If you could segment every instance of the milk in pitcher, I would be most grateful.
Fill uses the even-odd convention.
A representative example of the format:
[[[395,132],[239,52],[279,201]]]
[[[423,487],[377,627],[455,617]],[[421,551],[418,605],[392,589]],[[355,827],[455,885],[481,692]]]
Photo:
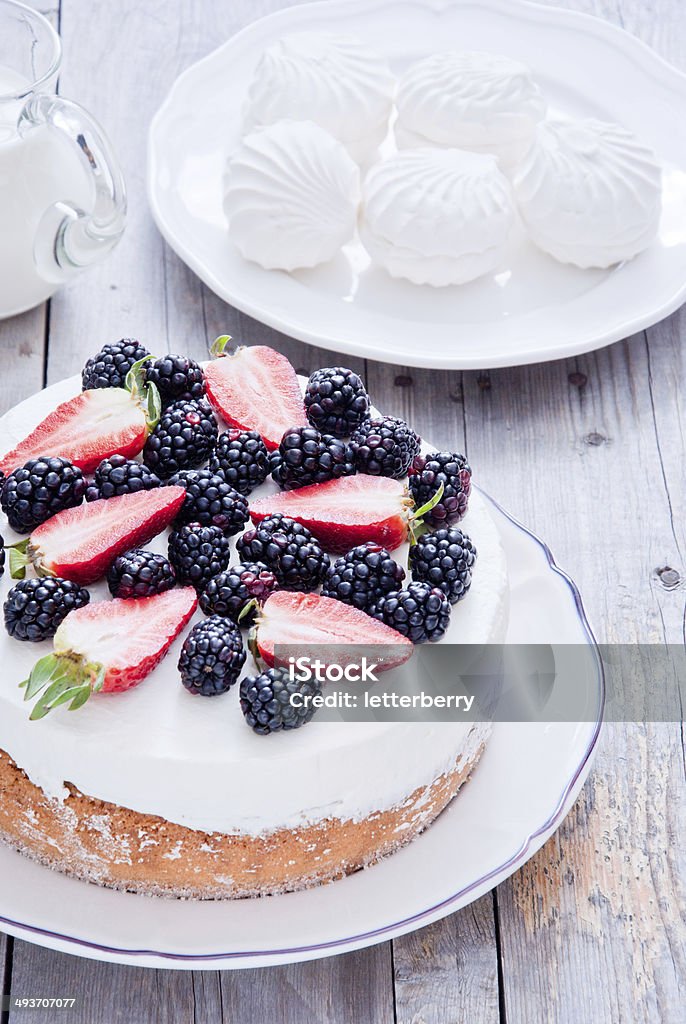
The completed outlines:
[[[45,300],[54,290],[59,277],[59,267],[52,275],[49,262],[37,252],[37,246],[50,246],[50,239],[41,233],[51,230],[43,219],[56,203],[63,203],[84,210],[92,209],[94,201],[94,186],[82,156],[66,136],[51,124],[35,125],[21,135],[17,127],[24,101],[2,98],[8,94],[27,93],[32,85],[15,71],[0,66],[0,310],[6,315],[21,312]]]

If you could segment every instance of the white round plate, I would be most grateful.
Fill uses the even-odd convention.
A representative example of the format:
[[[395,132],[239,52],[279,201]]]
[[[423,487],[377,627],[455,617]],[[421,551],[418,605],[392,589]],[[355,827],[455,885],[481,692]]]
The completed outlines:
[[[558,643],[590,646],[597,671],[588,676],[584,697],[588,720],[582,723],[496,723],[483,757],[465,789],[421,837],[383,862],[339,881],[307,891],[251,900],[198,902],[158,899],[113,891],[64,877],[0,845],[0,930],[47,947],[87,957],[140,966],[186,969],[226,969],[291,963],[354,950],[406,933],[447,915],[474,900],[516,871],[553,833],[571,807],[587,775],[600,729],[604,697],[602,667],[577,587],[555,564],[548,548],[488,498],[505,547],[512,594],[507,643]]]
[[[212,290],[235,307],[290,336],[337,351],[407,365],[459,369],[472,369],[522,364],[565,357],[606,345],[647,327],[674,311],[686,298],[686,79],[630,34],[590,16],[516,0],[406,0],[334,0],[290,7],[253,23],[180,76],[152,122],[149,138],[148,189],[153,216],[166,241]],[[264,48],[283,34],[304,29],[354,33],[369,41],[397,73],[422,56],[447,48],[482,49],[519,58],[531,67],[554,111],[618,122],[632,129],[655,150],[664,167],[664,210],[658,241],[632,261],[606,271],[578,269],[557,263],[519,235],[498,272],[468,285],[437,289],[395,280],[371,264],[359,241],[352,241],[330,264],[293,274],[265,270],[242,259],[229,238],[222,208],[222,174],[226,158],[239,139],[242,107],[253,69]]]

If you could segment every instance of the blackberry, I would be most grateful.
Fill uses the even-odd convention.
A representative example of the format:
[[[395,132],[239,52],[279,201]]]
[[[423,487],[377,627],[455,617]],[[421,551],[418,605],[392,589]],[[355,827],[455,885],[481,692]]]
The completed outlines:
[[[82,372],[82,390],[115,387],[120,388],[125,387],[125,379],[129,371],[136,362],[150,356],[149,351],[135,339],[125,338],[115,343],[106,345],[94,356],[87,361]]]
[[[316,696],[321,696],[321,689],[315,681],[299,681],[290,679],[288,671],[282,668],[272,668],[256,676],[243,677],[240,684],[240,705],[247,724],[258,734],[267,735],[275,731],[296,729],[308,723],[312,718],[316,709],[311,703],[311,699]],[[291,696],[297,693],[300,697],[297,707],[291,704]]]
[[[183,685],[192,693],[210,697],[225,693],[237,680],[246,658],[240,631],[234,624],[217,615],[212,616],[198,623],[193,627],[183,644],[178,663],[178,667]]]
[[[238,622],[242,612],[253,602],[262,603],[278,586],[275,575],[262,563],[239,563],[211,579],[200,596],[199,603],[202,610],[206,615],[218,615]],[[242,619],[241,624],[249,625],[254,619],[254,609]]]
[[[472,579],[472,568],[476,560],[477,552],[469,537],[457,528],[442,528],[434,532],[421,535],[410,549],[409,560],[413,579],[440,588],[453,605],[465,596],[471,585]]]
[[[247,499],[227,483],[223,475],[214,473],[208,469],[181,471],[170,478],[167,484],[183,486],[186,490],[186,497],[176,520],[176,525],[192,522],[219,527],[229,537],[242,530],[249,518]]]
[[[369,399],[361,378],[351,370],[343,367],[317,369],[310,377],[305,391],[304,400],[309,422],[321,432],[331,434],[337,437],[347,437],[356,429],[367,415],[370,405]]]
[[[420,439],[404,420],[389,416],[366,419],[351,437],[350,442],[354,463],[357,471],[364,474],[400,479],[406,476],[413,459],[420,454]]]
[[[311,427],[294,427],[284,433],[274,463],[272,478],[284,489],[289,490],[316,483],[351,475],[355,472],[352,462],[350,448],[346,443],[330,435],[323,435],[317,430]]]
[[[68,613],[89,603],[90,593],[73,582],[56,577],[23,579],[10,590],[4,604],[4,619],[7,632],[17,640],[33,642],[39,642],[53,637],[59,626]]]
[[[320,585],[329,566],[329,559],[316,539],[306,527],[278,512],[266,517],[254,528],[243,534],[237,541],[236,551],[243,562],[260,562],[273,572],[280,586],[285,589],[305,592],[313,590]]]
[[[182,469],[196,468],[205,463],[213,451],[218,435],[217,421],[209,404],[205,401],[191,401],[183,399],[170,404],[163,412],[159,422],[147,440],[143,452],[143,460],[148,467],[165,480]]]
[[[3,576],[5,567],[5,560],[6,556],[5,554],[4,539],[0,535],[0,578]]]
[[[421,507],[433,498],[442,483],[444,489],[440,501],[423,517],[425,524],[437,526],[449,525],[460,521],[466,513],[471,489],[471,469],[464,455],[448,452],[437,452],[415,458],[410,468],[409,487],[416,507]]]
[[[178,399],[196,400],[203,398],[205,394],[204,373],[198,362],[185,356],[173,355],[166,355],[147,366],[146,380],[155,384],[158,389],[163,407]]]
[[[86,489],[85,497],[88,502],[103,498],[107,499],[116,496],[155,488],[161,485],[161,479],[145,465],[135,460],[130,460],[119,454],[116,454],[103,460],[95,470],[93,481]]]
[[[388,551],[375,542],[368,542],[355,547],[346,554],[334,560],[326,574],[321,592],[323,596],[335,598],[344,603],[369,612],[381,597],[401,587],[406,572],[391,556]]]
[[[236,428],[231,428],[219,436],[215,450],[209,462],[209,468],[216,473],[221,472],[229,484],[242,494],[249,495],[253,489],[263,483],[270,471],[270,460],[269,453],[258,431],[243,431]]]
[[[112,596],[125,599],[146,597],[162,593],[175,587],[176,577],[173,567],[163,555],[141,549],[133,549],[115,559],[107,574],[107,583]]]
[[[184,586],[191,585],[198,590],[203,590],[211,579],[227,568],[230,558],[230,541],[219,527],[194,523],[190,523],[172,531],[168,545],[169,559],[175,571],[179,583]]]
[[[451,605],[443,591],[422,582],[412,582],[407,588],[391,592],[380,599],[374,609],[375,617],[408,638],[414,643],[434,642],[440,639],[446,631],[450,621]]]
[[[35,528],[59,512],[80,505],[88,484],[81,470],[65,458],[54,456],[34,459],[12,472],[4,482],[0,496],[0,504],[8,519],[10,527],[18,533],[29,533]]]

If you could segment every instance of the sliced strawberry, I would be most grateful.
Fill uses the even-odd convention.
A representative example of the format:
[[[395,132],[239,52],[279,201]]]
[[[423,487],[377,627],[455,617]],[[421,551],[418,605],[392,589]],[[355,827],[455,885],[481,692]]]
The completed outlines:
[[[91,502],[61,512],[38,527],[27,541],[17,546],[10,553],[12,574],[14,579],[24,574],[26,564],[31,563],[40,575],[55,575],[86,586],[103,576],[118,555],[146,543],[169,525],[177,515],[185,499],[186,491],[182,486],[168,486],[154,490],[137,492]]]
[[[394,630],[363,612],[338,600],[310,593],[306,594],[278,590],[268,598],[259,614],[254,633],[259,654],[268,665],[288,664],[289,658],[306,656],[330,664],[344,665],[359,661],[367,648],[372,648],[371,657],[381,671],[403,664],[413,652],[412,642]]]
[[[286,357],[273,349],[265,346],[239,347],[234,355],[224,355],[210,362],[204,369],[207,393],[211,403],[228,425],[249,430],[258,430],[269,450],[276,450],[285,431],[291,426],[307,426],[307,421],[301,389],[294,369]],[[221,351],[221,338],[212,351]]]
[[[278,511],[308,527],[328,551],[344,552],[357,545],[369,541],[377,542],[389,550],[396,548],[407,539],[412,502],[402,482],[382,477],[360,474],[255,499],[250,506],[250,515],[255,523]]]
[[[194,588],[183,588],[140,599],[118,599],[94,603],[69,613],[58,628],[54,638],[54,654],[46,656],[35,665],[28,680],[22,684],[26,689],[25,700],[42,693],[31,715],[32,719],[41,718],[59,704],[70,703],[70,710],[78,708],[95,692],[120,692],[135,686],[151,672],[166,654],[172,643],[193,615],[197,605],[197,596]]]
[[[58,406],[15,448],[0,459],[0,469],[6,476],[32,458],[43,456],[63,456],[86,472],[92,472],[104,458],[117,453],[131,459],[142,450],[149,433],[159,418],[159,397],[156,388],[145,383],[141,364],[135,364],[127,379],[127,388],[108,388],[87,390]]]

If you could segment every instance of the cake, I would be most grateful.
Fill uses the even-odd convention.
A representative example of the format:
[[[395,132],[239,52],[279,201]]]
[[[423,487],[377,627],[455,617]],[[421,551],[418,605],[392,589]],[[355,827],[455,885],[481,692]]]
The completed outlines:
[[[635,256],[653,242],[658,232],[661,210],[661,171],[653,153],[630,132],[621,126],[590,119],[580,121],[557,119],[539,124],[531,149],[513,177],[513,186],[520,213],[530,236],[537,246],[561,262],[585,268],[606,268]]]
[[[267,269],[291,270],[314,266],[331,259],[354,235],[359,201],[359,170],[342,144],[313,122],[284,120],[246,135],[229,159],[224,184],[224,210],[228,220],[230,237],[243,256]]]
[[[455,149],[421,149],[403,151],[374,166],[364,180],[359,236],[374,262],[382,266],[394,277],[406,278],[414,283],[441,286],[468,282],[494,270],[502,260],[514,218],[509,183],[499,169],[494,157]]]
[[[345,145],[354,159],[364,164],[371,158],[387,133],[395,90],[395,80],[385,61],[361,40],[352,35],[338,35],[322,32],[301,32],[287,35],[267,48],[257,64],[249,89],[244,113],[245,131],[283,119],[307,119],[315,122]]]
[[[99,884],[140,893],[200,899],[243,897],[282,892],[328,881],[371,864],[413,839],[448,805],[475,767],[488,741],[487,721],[330,721],[314,717],[304,728],[261,735],[249,727],[235,688],[213,699],[192,695],[180,684],[177,663],[182,637],[175,640],[169,655],[141,681],[121,693],[93,693],[78,711],[58,707],[40,721],[32,721],[19,683],[27,677],[36,660],[52,650],[51,640],[23,644],[1,631],[0,652],[5,668],[0,695],[0,838],[48,867]],[[470,591],[455,604],[444,641],[478,645],[503,642],[507,623],[508,588],[504,550],[484,500],[475,492],[459,525],[479,550]],[[288,373],[283,357],[257,346],[226,367],[225,375],[243,374],[221,389],[218,369],[205,377],[215,410],[222,404],[225,422],[245,418],[252,381],[285,381]],[[2,419],[3,446],[19,445],[50,410],[80,393],[76,377],[56,385],[20,404]],[[460,479],[447,478],[444,503],[436,506],[436,516],[465,512],[470,470],[457,456]],[[256,509],[279,497],[276,483],[267,479],[248,498]],[[104,581],[89,584],[91,613],[98,602],[113,604]],[[279,408],[276,402],[263,409],[265,437],[274,432]],[[224,403],[233,386],[246,402],[230,411]],[[163,554],[168,549],[164,530],[146,548]],[[399,565],[408,564],[406,543],[392,552]],[[0,585],[4,602],[13,583],[6,571]],[[414,658],[385,676],[414,671]],[[242,674],[259,672],[248,653]],[[417,497],[426,483],[419,459]],[[199,609],[182,632],[204,619]],[[383,478],[378,486],[392,491],[397,482]],[[6,546],[18,539],[3,525]],[[186,593],[178,588],[164,592],[163,598]],[[378,620],[355,610],[370,626]],[[297,601],[324,600],[296,593]],[[348,606],[337,602],[344,622]],[[376,486],[371,477],[358,486]],[[117,607],[135,608],[130,599]]]
[[[398,116],[394,134],[400,148],[431,146],[464,149],[496,156],[504,168],[512,167],[525,155],[532,141],[536,125],[545,117],[546,103],[526,66],[508,57],[477,51],[452,51],[432,55],[412,65],[399,80],[397,99]]]

